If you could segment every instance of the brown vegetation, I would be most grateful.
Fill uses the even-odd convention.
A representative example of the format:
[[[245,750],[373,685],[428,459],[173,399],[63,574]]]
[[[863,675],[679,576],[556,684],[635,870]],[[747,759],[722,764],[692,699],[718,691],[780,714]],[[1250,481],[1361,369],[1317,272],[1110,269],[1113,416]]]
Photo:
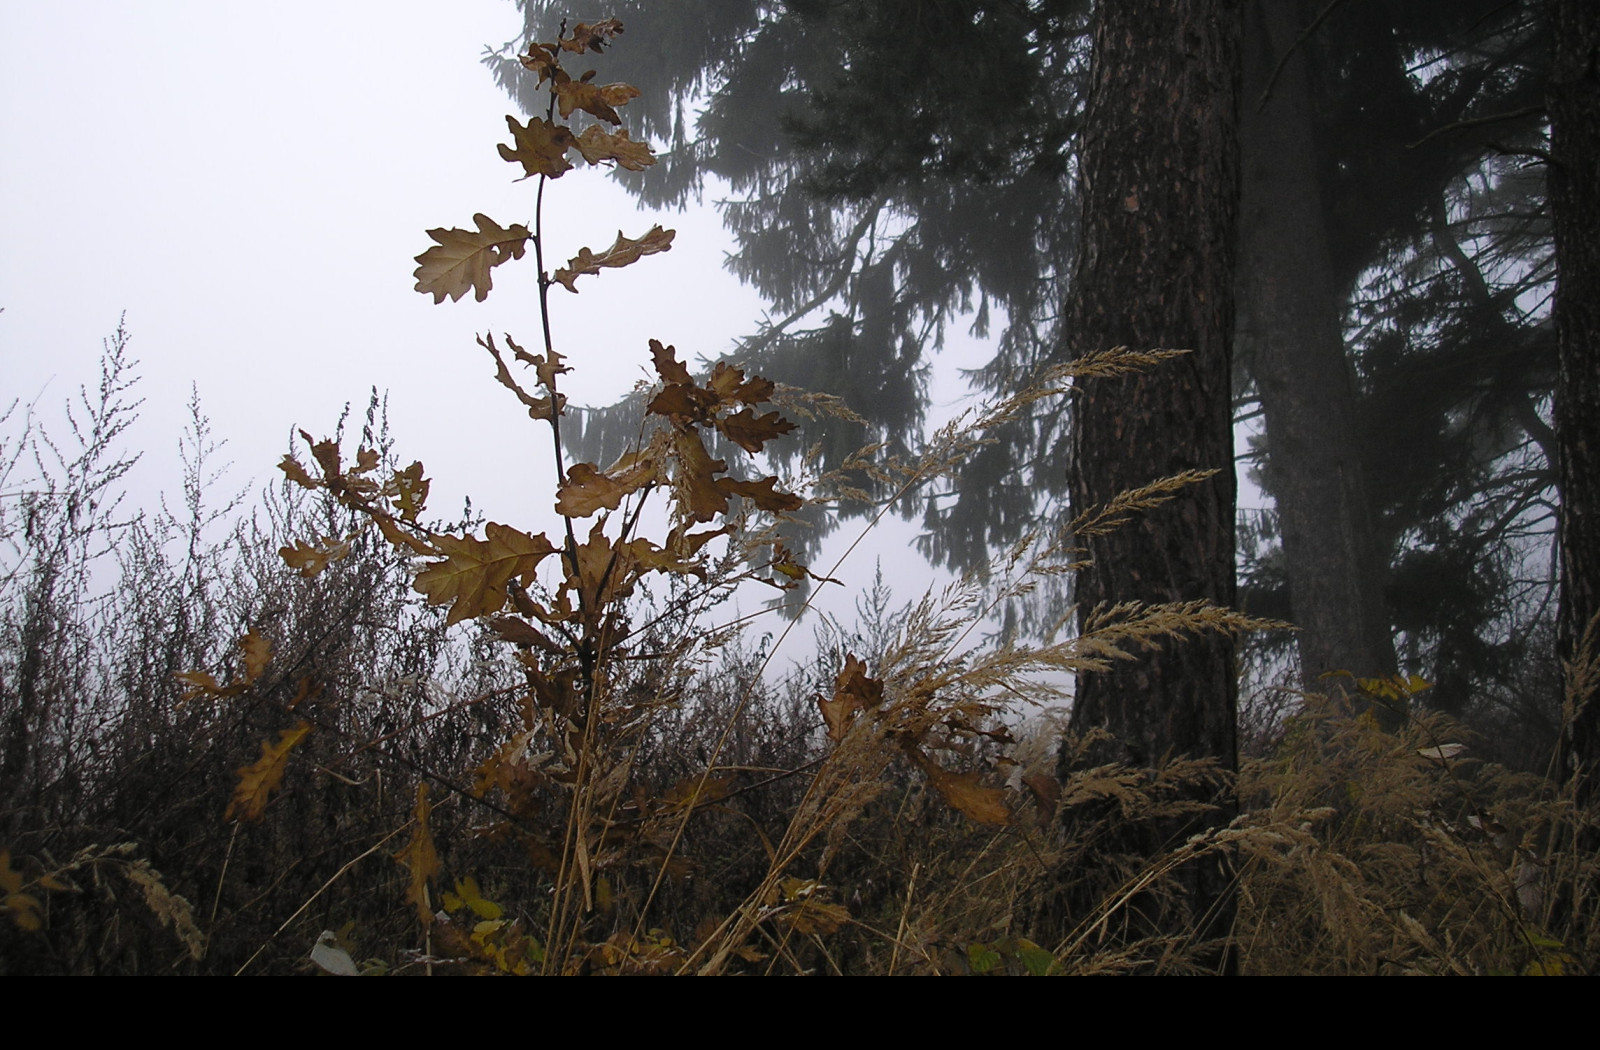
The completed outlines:
[[[0,538],[8,547],[0,598],[0,973],[1065,974],[1202,971],[1218,955],[1180,888],[1197,863],[1232,872],[1240,907],[1231,935],[1246,973],[1592,973],[1598,936],[1589,917],[1595,862],[1570,847],[1588,821],[1561,783],[1475,761],[1467,731],[1423,710],[1416,679],[1357,683],[1405,717],[1396,732],[1314,696],[1281,723],[1237,779],[1238,817],[1134,856],[1113,852],[1131,827],[1184,827],[1232,777],[1210,760],[1056,766],[1059,703],[1070,678],[1197,635],[1234,634],[1260,625],[1207,602],[1099,607],[1074,637],[1032,644],[978,639],[996,607],[1084,564],[1079,542],[1179,497],[1204,474],[1158,480],[1079,517],[1061,537],[1035,535],[999,555],[988,571],[899,610],[881,586],[864,593],[855,626],[828,624],[809,663],[784,673],[773,661],[774,638],[707,624],[736,587],[753,584],[787,595],[822,577],[796,561],[776,530],[801,501],[852,497],[841,477],[760,477],[756,455],[810,412],[830,410],[724,363],[697,377],[665,345],[651,344],[658,379],[635,451],[611,466],[566,463],[561,440],[563,362],[545,328],[542,354],[484,337],[502,383],[552,433],[564,530],[553,539],[494,522],[429,523],[422,465],[400,466],[375,400],[347,459],[345,425],[283,462],[285,480],[246,518],[232,504],[211,510],[210,428],[196,406],[188,439],[184,511],[131,516],[116,511],[134,368],[122,330],[108,344],[99,392],[85,395],[70,448],[27,425],[0,450]],[[533,49],[524,61],[551,86],[551,111],[501,152],[544,182],[567,171],[570,149],[595,162],[648,163],[626,133],[572,133],[554,120],[580,110],[613,125],[630,89],[568,78],[561,61],[608,44],[621,27],[602,22]],[[478,232],[438,229],[418,268],[419,290],[441,298],[488,294],[490,269],[535,249],[544,321],[551,289],[670,247],[659,228],[545,275],[540,231],[475,217]],[[852,464],[905,491],[956,470],[992,430],[1043,399],[1069,397],[1072,380],[1162,366],[1162,355],[1115,351],[1087,356],[938,434],[920,461],[882,464],[869,449]],[[657,494],[671,507],[667,533],[643,535],[641,506]],[[1573,670],[1569,715],[1587,702],[1599,656]],[[1093,734],[1066,744],[1070,753],[1094,754]]]

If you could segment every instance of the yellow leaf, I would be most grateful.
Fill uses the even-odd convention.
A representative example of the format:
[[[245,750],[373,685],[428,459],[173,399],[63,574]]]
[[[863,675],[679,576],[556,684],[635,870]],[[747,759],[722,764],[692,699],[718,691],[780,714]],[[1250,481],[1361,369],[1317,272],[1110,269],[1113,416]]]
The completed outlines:
[[[557,551],[543,534],[531,536],[508,526],[492,522],[486,525],[486,540],[437,533],[430,538],[445,560],[428,566],[415,578],[414,589],[427,596],[430,605],[452,604],[446,622],[451,623],[499,611],[505,605],[507,584],[510,579],[530,577],[541,560]]]
[[[555,270],[553,281],[576,293],[575,279],[582,274],[598,274],[602,268],[619,268],[629,265],[644,256],[670,250],[675,232],[656,225],[642,237],[636,240],[627,238],[619,231],[615,243],[598,255],[588,248],[581,249],[579,255],[569,260],[567,267]]]
[[[176,673],[175,677],[187,687],[181,698],[185,702],[204,695],[217,696],[229,695],[209,672],[195,670]]]
[[[406,896],[417,908],[419,918],[424,926],[432,925],[433,909],[429,900],[428,881],[436,878],[440,870],[440,864],[429,824],[431,805],[428,799],[429,790],[427,782],[418,785],[415,819],[411,838],[406,847],[394,855],[396,860],[407,868],[410,876]]]
[[[522,257],[531,234],[527,228],[518,224],[505,228],[481,213],[474,216],[478,231],[442,228],[426,231],[438,244],[415,258],[419,265],[413,275],[417,278],[416,291],[433,295],[436,305],[448,297],[454,302],[471,290],[475,292],[476,301],[483,301],[492,287],[491,268],[511,259]]]
[[[948,804],[979,823],[1002,825],[1010,823],[1011,818],[1002,789],[983,786],[976,771],[952,773],[942,768],[924,756],[915,756],[918,764],[928,776],[931,783]]]
[[[479,919],[491,921],[502,919],[503,909],[493,902],[483,898],[479,887],[474,877],[468,876],[455,882],[455,894],[445,893],[446,910],[455,911],[464,906],[471,910]]]
[[[258,680],[264,672],[271,657],[271,642],[251,628],[238,642],[244,666],[243,682],[247,684]]]
[[[11,867],[9,850],[0,850],[0,912],[10,912],[14,924],[22,930],[31,932],[41,929],[43,924],[40,901],[35,896],[21,892],[25,882],[23,875]],[[53,883],[48,877],[40,880],[41,886]]]
[[[289,752],[308,735],[312,727],[306,721],[299,721],[295,727],[281,731],[277,743],[261,742],[262,756],[256,763],[238,769],[239,782],[224,815],[225,820],[239,819],[247,821],[257,821],[262,815],[271,793],[279,787],[285,773]]]

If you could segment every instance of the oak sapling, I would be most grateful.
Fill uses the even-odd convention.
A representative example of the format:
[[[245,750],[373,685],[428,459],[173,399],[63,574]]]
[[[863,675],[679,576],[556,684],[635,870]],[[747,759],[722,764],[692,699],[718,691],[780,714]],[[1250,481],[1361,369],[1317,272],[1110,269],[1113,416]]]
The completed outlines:
[[[777,412],[758,410],[776,392],[773,383],[720,362],[699,382],[670,346],[652,339],[648,351],[662,387],[648,405],[639,445],[610,466],[568,461],[561,434],[567,407],[558,378],[571,370],[551,339],[551,288],[579,293],[579,281],[671,249],[674,233],[657,225],[635,239],[620,232],[604,250],[585,248],[548,273],[542,209],[547,183],[572,169],[574,151],[585,163],[641,170],[656,162],[649,145],[631,140],[617,111],[639,92],[628,84],[594,84],[591,72],[574,78],[562,65],[566,59],[603,49],[623,28],[612,19],[563,30],[557,41],[531,44],[521,61],[548,93],[547,112],[524,123],[507,117],[513,143],[499,145],[500,156],[535,181],[536,201],[532,226],[473,216],[474,229],[430,229],[433,245],[417,257],[416,290],[442,301],[488,297],[495,267],[534,256],[543,353],[529,351],[510,335],[476,338],[494,362],[496,378],[536,420],[548,423],[559,481],[554,504],[563,526],[557,538],[490,521],[480,534],[435,531],[422,522],[429,484],[419,462],[399,471],[381,467],[375,451],[359,449],[354,464],[346,464],[336,443],[303,435],[311,454],[309,466],[287,455],[281,469],[299,486],[327,491],[388,541],[423,560],[413,585],[431,604],[447,606],[449,623],[478,619],[515,648],[527,688],[523,728],[475,771],[474,794],[493,803],[512,831],[538,841],[533,853],[555,856],[556,893],[548,933],[555,939],[592,903],[596,887],[594,844],[615,832],[609,821],[628,779],[610,776],[622,740],[639,729],[638,705],[616,686],[643,630],[630,622],[630,600],[641,580],[651,574],[708,579],[713,539],[746,535],[750,509],[782,516],[804,503],[774,476],[740,477],[712,453],[715,435],[753,455],[796,427]],[[417,834],[399,858],[413,869],[408,894],[425,926],[432,926],[436,902],[418,858],[432,855],[424,793],[416,811]],[[309,577],[345,554],[354,536],[313,538],[283,549],[284,560]],[[747,575],[787,588],[807,571],[779,547]],[[641,509],[659,491],[670,505],[670,528],[657,540],[640,534]],[[547,805],[552,794],[566,799],[565,828],[520,819]],[[280,770],[294,741],[287,738],[270,753]],[[568,121],[581,111],[591,123],[579,133]],[[261,794],[277,783],[257,775]],[[661,810],[683,813],[676,801]],[[259,814],[262,796],[247,810]]]

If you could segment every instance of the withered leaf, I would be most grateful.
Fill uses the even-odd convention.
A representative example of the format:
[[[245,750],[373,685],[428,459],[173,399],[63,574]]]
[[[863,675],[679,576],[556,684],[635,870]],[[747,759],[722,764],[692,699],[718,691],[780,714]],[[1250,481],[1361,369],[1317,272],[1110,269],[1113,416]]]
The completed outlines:
[[[403,547],[418,555],[427,556],[437,556],[439,552],[423,540],[404,529],[395,519],[387,515],[374,514],[373,518],[383,536],[396,547]]]
[[[586,161],[592,165],[610,160],[628,170],[641,171],[657,162],[648,144],[631,140],[626,129],[620,129],[614,133],[607,132],[597,125],[592,125],[575,139],[574,143]]]
[[[519,60],[524,67],[538,74],[540,84],[552,77],[559,67],[554,48],[551,44],[538,43],[529,45],[529,52],[519,57]]]
[[[530,417],[537,420],[548,420],[552,418],[552,413],[561,411],[565,404],[564,396],[547,397],[535,395],[526,391],[511,372],[491,335],[477,337],[477,342],[489,352],[496,362],[496,380],[514,393],[527,408]],[[543,357],[529,354],[508,339],[513,350],[523,362],[536,364],[542,376],[548,367],[554,369],[550,374],[553,382],[554,371],[567,371],[558,365],[548,366]],[[552,351],[551,355],[559,363],[559,356]]]
[[[717,490],[726,495],[735,495],[751,500],[762,510],[774,513],[792,512],[803,506],[804,500],[796,495],[774,489],[777,479],[774,475],[757,481],[743,481],[730,478],[718,478],[715,483]]]
[[[836,676],[835,693],[832,699],[818,696],[818,704],[826,724],[829,737],[836,743],[843,739],[859,711],[875,708],[881,704],[884,694],[884,683],[866,676],[866,665],[853,654],[847,654],[844,666]]]
[[[1030,792],[1036,808],[1038,821],[1042,825],[1048,825],[1055,818],[1061,795],[1061,783],[1054,776],[1038,775],[1025,775],[1020,779]]]
[[[696,807],[714,804],[723,801],[739,786],[739,774],[727,774],[717,777],[700,774],[693,774],[682,779],[661,793],[660,802],[665,807],[682,808]]]
[[[329,438],[312,444],[312,455],[323,471],[324,481],[333,485],[340,480],[342,472],[340,450],[338,444]],[[302,433],[309,441],[309,436]]]
[[[708,419],[715,404],[714,397],[708,392],[692,384],[672,384],[665,387],[654,396],[647,407],[647,413],[662,416],[682,424],[702,422]]]
[[[659,548],[650,540],[643,538],[637,538],[628,542],[625,547],[633,563],[637,564],[641,570],[695,575],[703,577],[704,571],[700,566],[685,556],[668,548]]]
[[[281,784],[286,769],[289,752],[308,735],[312,727],[309,722],[299,721],[295,727],[281,731],[277,743],[261,742],[262,755],[258,761],[237,770],[239,781],[224,815],[225,820],[239,819],[247,821],[260,820],[271,793]]]
[[[198,670],[177,672],[174,677],[187,686],[181,698],[184,702],[204,695],[221,696],[228,695],[210,672]]]
[[[476,301],[483,301],[492,287],[491,268],[511,259],[522,258],[531,232],[519,223],[504,229],[493,220],[480,213],[474,216],[478,231],[442,228],[426,231],[438,244],[415,258],[419,265],[413,275],[417,278],[416,291],[433,295],[436,305],[448,297],[454,302],[473,289]]]
[[[776,915],[776,919],[800,935],[815,935],[835,932],[851,919],[847,908],[824,900],[826,889],[813,880],[786,878],[780,884],[784,906]]]
[[[525,171],[525,178],[540,175],[557,178],[573,166],[566,156],[567,151],[578,144],[578,140],[566,126],[553,124],[542,118],[532,118],[525,127],[509,114],[506,120],[515,142],[515,148],[502,144],[498,145],[499,155],[508,162],[521,163]]]
[[[409,878],[406,896],[417,908],[419,919],[425,927],[432,924],[434,910],[429,899],[428,882],[437,878],[441,868],[429,823],[431,815],[428,784],[424,782],[418,785],[417,801],[414,813],[414,823],[410,842],[393,857],[408,869]]]
[[[512,616],[498,615],[490,618],[488,624],[502,639],[523,648],[536,647],[546,652],[559,654],[565,651],[526,621]]]
[[[785,419],[776,410],[757,417],[748,407],[734,414],[717,420],[716,426],[727,438],[751,453],[759,453],[766,442],[795,430],[797,425]]]
[[[1002,826],[1011,822],[1011,815],[1006,803],[1003,789],[983,786],[976,771],[953,773],[944,769],[924,755],[918,753],[912,757],[928,776],[930,782],[948,804],[977,822]]]
[[[677,433],[675,440],[675,455],[679,468],[675,481],[675,494],[681,510],[690,521],[708,522],[727,509],[726,495],[720,491],[715,474],[726,469],[726,461],[711,459],[699,435],[691,431]]]
[[[683,526],[673,529],[667,538],[666,549],[684,559],[696,555],[707,542],[720,536],[731,534],[734,530],[734,525],[726,524],[719,528],[697,533],[689,533]]]
[[[626,456],[604,474],[587,462],[576,464],[569,470],[567,479],[558,489],[557,513],[570,517],[586,517],[602,509],[615,510],[628,495],[657,480],[660,467],[653,458],[646,456]]]
[[[431,537],[433,544],[446,560],[429,565],[416,578],[413,588],[426,596],[430,604],[451,604],[447,624],[499,611],[506,602],[506,583],[514,577],[529,577],[543,558],[557,551],[543,534],[531,536],[508,526],[489,521],[486,527],[484,540],[438,533]]]
[[[290,454],[285,454],[279,466],[289,480],[298,484],[307,489],[314,489],[321,486],[321,482],[312,479],[303,466]]]
[[[677,361],[674,346],[664,346],[659,340],[651,339],[649,345],[655,369],[666,384],[676,384],[693,385],[693,380],[685,365]]]
[[[405,521],[415,522],[424,509],[430,488],[430,480],[423,476],[424,468],[420,461],[415,461],[401,471],[394,472],[384,490],[384,494],[391,499]]]
[[[252,683],[259,679],[264,672],[271,658],[271,642],[252,628],[237,641],[244,667],[242,681],[247,684]]]
[[[576,548],[577,573],[568,575],[567,586],[579,592],[583,608],[591,612],[602,609],[613,601],[631,594],[637,574],[637,564],[626,544],[616,548],[603,532],[604,516],[595,522],[587,541]]]
[[[554,391],[557,375],[568,373],[572,370],[563,364],[565,357],[551,347],[545,355],[538,355],[530,353],[517,344],[510,335],[506,334],[506,341],[519,361],[534,368],[539,385]]]
[[[605,46],[611,43],[614,37],[623,32],[623,25],[617,18],[611,17],[589,24],[580,22],[572,29],[570,37],[559,42],[562,50],[580,54],[590,50],[601,53]]]
[[[350,540],[321,537],[315,545],[297,539],[292,546],[281,547],[279,552],[289,566],[299,571],[303,577],[312,578],[325,569],[330,562],[341,559],[350,553]]]
[[[706,387],[715,393],[719,402],[741,402],[753,405],[768,400],[775,391],[775,384],[759,376],[746,380],[744,370],[719,361],[713,368]]]
[[[597,86],[588,80],[561,80],[557,78],[556,91],[559,114],[566,119],[576,110],[583,110],[613,125],[621,125],[621,119],[614,107],[623,105],[640,94],[640,90],[623,82]]]
[[[842,586],[842,582],[831,577],[821,577],[814,573],[806,566],[798,562],[793,553],[781,540],[773,543],[773,553],[770,565],[773,570],[793,582],[785,585],[772,580],[763,581],[787,590],[808,578],[820,583],[834,583]]]
[[[588,248],[581,249],[579,255],[569,260],[567,267],[556,269],[552,279],[576,294],[575,279],[582,274],[598,274],[602,268],[619,268],[629,265],[644,256],[670,250],[676,232],[657,225],[637,240],[627,238],[619,231],[615,243],[598,255]]]

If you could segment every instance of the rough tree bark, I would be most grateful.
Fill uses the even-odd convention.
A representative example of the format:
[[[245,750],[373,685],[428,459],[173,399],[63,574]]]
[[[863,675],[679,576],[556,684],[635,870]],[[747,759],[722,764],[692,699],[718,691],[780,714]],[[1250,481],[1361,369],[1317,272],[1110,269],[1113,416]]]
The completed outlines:
[[[1556,0],[1548,5],[1555,51],[1547,91],[1550,130],[1549,194],[1558,273],[1553,313],[1558,343],[1558,374],[1555,408],[1560,454],[1560,606],[1558,646],[1562,659],[1573,660],[1589,625],[1600,613],[1600,6],[1589,0]],[[1576,777],[1580,803],[1594,802],[1600,761],[1600,695],[1591,692],[1564,730],[1561,753],[1564,774]]]
[[[1393,673],[1397,663],[1383,592],[1383,573],[1356,438],[1355,389],[1341,334],[1343,297],[1333,272],[1317,167],[1305,46],[1296,46],[1299,33],[1315,14],[1293,0],[1252,0],[1246,12],[1240,130],[1242,161],[1237,335],[1239,354],[1250,356],[1261,402],[1270,456],[1265,481],[1277,504],[1304,688],[1320,690],[1319,675],[1343,669],[1365,677]]]
[[[1115,346],[1188,349],[1193,352],[1131,378],[1087,381],[1077,393],[1072,431],[1070,491],[1074,513],[1104,503],[1119,493],[1184,470],[1217,469],[1217,475],[1110,535],[1087,540],[1092,563],[1076,577],[1081,622],[1100,603],[1137,599],[1148,603],[1203,599],[1231,607],[1235,597],[1234,528],[1235,503],[1230,380],[1236,216],[1239,7],[1237,0],[1163,0],[1136,4],[1101,2],[1095,9],[1090,92],[1081,142],[1082,245],[1071,293],[1066,349],[1074,356]],[[1079,675],[1072,729],[1104,729],[1114,742],[1091,757],[1154,766],[1177,757],[1211,757],[1228,775],[1236,768],[1236,679],[1231,638],[1210,635],[1172,644],[1111,672]],[[1234,912],[1230,875],[1219,862],[1185,869],[1187,897],[1206,940],[1227,936]],[[1150,854],[1208,823],[1227,822],[1233,811],[1230,778],[1213,810],[1183,827],[1146,828],[1126,847]],[[1214,960],[1219,969],[1231,969],[1231,951]],[[1063,774],[1072,761],[1063,750]]]

